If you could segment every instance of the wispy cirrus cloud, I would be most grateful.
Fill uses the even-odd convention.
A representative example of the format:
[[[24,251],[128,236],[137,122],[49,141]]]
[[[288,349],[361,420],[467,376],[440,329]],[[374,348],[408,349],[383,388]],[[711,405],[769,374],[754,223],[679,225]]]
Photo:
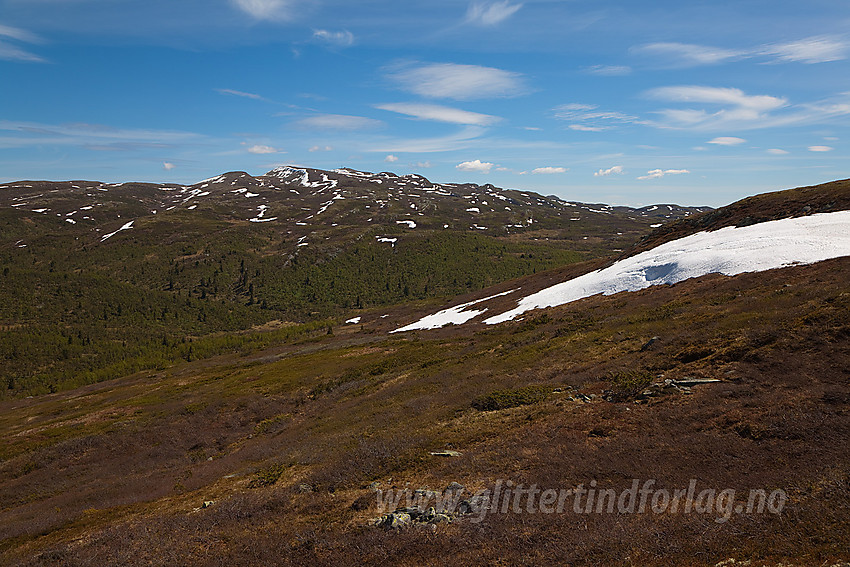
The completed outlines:
[[[647,172],[647,174],[643,176],[640,176],[636,179],[643,180],[649,180],[662,178],[668,175],[674,175],[689,174],[691,171],[684,169],[671,169],[665,170],[659,169],[655,169]]]
[[[349,47],[353,45],[355,41],[354,35],[349,31],[346,30],[334,32],[322,29],[314,30],[313,38],[327,44],[339,47]]]
[[[265,97],[257,94],[246,92],[230,89],[220,88],[216,88],[215,91],[221,94],[235,96],[257,100],[268,101]]]
[[[467,149],[477,142],[483,134],[487,132],[487,128],[476,126],[465,126],[458,132],[445,136],[421,138],[391,139],[374,143],[363,149],[367,151],[385,153],[438,153],[463,150]]]
[[[619,124],[637,122],[638,118],[621,112],[600,110],[597,104],[568,103],[554,108],[554,116],[558,119],[573,123],[568,126],[571,130],[581,131],[596,132],[609,129]]]
[[[294,15],[293,10],[293,2],[290,0],[231,0],[231,3],[237,8],[256,19],[261,20],[282,21],[291,19]]]
[[[466,17],[467,22],[479,25],[492,26],[497,25],[512,16],[522,8],[523,4],[519,3],[515,4],[511,4],[508,0],[497,2],[475,2],[471,3],[468,9]]]
[[[388,103],[375,105],[376,108],[406,115],[422,120],[431,120],[453,124],[487,126],[502,120],[498,117],[439,105],[419,103]]]
[[[635,46],[630,49],[630,53],[651,57],[664,66],[679,67],[688,67],[719,64],[747,59],[762,59],[769,63],[794,62],[809,64],[823,63],[847,59],[850,54],[850,41],[840,36],[812,36],[807,38],[789,42],[766,44],[749,48],[728,48],[676,42],[658,42]]]
[[[0,24],[0,59],[5,60],[21,62],[38,63],[46,63],[46,59],[19,46],[15,43],[41,44],[44,41],[38,36],[26,30]]]
[[[717,137],[707,142],[707,143],[716,145],[725,146],[734,146],[739,145],[746,142],[746,139],[741,138],[737,137],[727,136]]]
[[[812,124],[835,121],[840,118],[850,117],[850,92],[841,93],[828,99],[810,103],[792,105],[786,98],[768,95],[750,95],[737,88],[685,85],[655,88],[645,93],[649,98],[692,105],[690,108],[668,108],[655,111],[662,119],[644,123],[656,127],[710,131],[717,130],[769,128],[801,124]]]
[[[656,58],[663,64],[678,67],[685,67],[717,64],[746,57],[747,52],[739,50],[721,48],[709,46],[671,42],[658,42],[632,47],[629,51],[634,54],[645,55]]]
[[[820,145],[815,145],[807,147],[809,148],[807,149],[812,152],[828,152],[833,150],[834,148],[830,146]]]
[[[527,93],[528,89],[521,74],[496,68],[482,66],[447,63],[430,63],[405,65],[389,72],[387,76],[399,85],[400,89],[428,98],[446,98],[458,100],[470,100],[512,97]]]
[[[850,48],[850,43],[845,39],[832,36],[815,36],[796,41],[762,46],[759,53],[775,57],[777,61],[788,62],[799,62],[811,64],[837,61],[847,59]]]
[[[144,148],[164,148],[174,145],[200,141],[204,136],[190,132],[144,129],[125,129],[95,124],[78,123],[57,125],[27,122],[0,120],[0,131],[13,132],[12,136],[0,139],[0,147],[22,147],[34,145],[61,145],[78,146],[90,149],[122,151]]]
[[[713,105],[720,108],[709,112],[705,108],[667,109],[657,111],[663,118],[661,123],[655,124],[661,126],[706,129],[755,126],[766,123],[772,112],[787,106],[789,102],[785,98],[766,95],[749,95],[737,88],[714,87],[686,85],[655,88],[646,93],[649,97],[666,101]]]
[[[620,65],[595,65],[585,69],[584,71],[589,74],[603,76],[622,76],[631,74],[632,68],[628,66]]]
[[[303,118],[292,123],[294,127],[306,130],[326,130],[351,131],[375,129],[385,125],[382,121],[365,117],[357,116],[334,114],[319,114],[312,116]]]

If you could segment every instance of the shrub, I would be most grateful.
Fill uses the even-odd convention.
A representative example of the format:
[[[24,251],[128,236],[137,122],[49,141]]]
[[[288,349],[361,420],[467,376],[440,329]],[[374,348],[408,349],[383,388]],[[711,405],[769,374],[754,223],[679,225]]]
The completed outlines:
[[[543,400],[549,395],[550,388],[538,385],[532,385],[521,388],[513,389],[496,390],[490,393],[473,401],[472,407],[481,411],[491,411],[533,404]]]
[[[249,488],[254,488],[272,485],[276,483],[283,474],[289,467],[287,465],[280,463],[276,463],[257,471],[249,484]]]
[[[622,401],[633,398],[641,392],[652,383],[653,376],[650,372],[643,370],[623,370],[621,371],[613,371],[609,373],[606,379],[612,385],[612,391],[609,397],[613,401]]]

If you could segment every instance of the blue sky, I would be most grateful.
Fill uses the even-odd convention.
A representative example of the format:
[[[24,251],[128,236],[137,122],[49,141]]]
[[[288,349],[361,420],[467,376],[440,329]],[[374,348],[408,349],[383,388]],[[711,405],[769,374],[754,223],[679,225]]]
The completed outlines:
[[[49,179],[131,180],[190,183],[233,169],[259,174],[281,164],[422,174],[435,181],[489,183],[585,201],[638,205],[660,202],[717,206],[759,192],[850,177],[850,3],[845,0],[769,1],[487,0],[432,0],[428,2],[307,0],[0,0],[0,180]]]

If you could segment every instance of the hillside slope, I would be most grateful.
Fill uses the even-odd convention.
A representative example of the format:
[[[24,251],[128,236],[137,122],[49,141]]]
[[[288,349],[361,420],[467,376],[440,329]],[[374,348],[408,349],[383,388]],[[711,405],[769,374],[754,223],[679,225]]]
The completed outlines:
[[[0,521],[0,561],[12,565],[128,565],[170,562],[188,565],[519,564],[623,565],[835,565],[850,559],[850,454],[850,257],[729,277],[717,273],[623,294],[592,296],[498,325],[455,325],[432,331],[387,334],[411,316],[409,305],[377,310],[356,323],[335,326],[333,335],[305,328],[264,332],[273,340],[244,350],[45,396],[0,402]],[[622,494],[637,481],[669,492],[696,485],[687,512],[668,508],[621,513],[570,505],[553,514],[504,503],[485,513],[392,529],[374,525],[387,489],[444,493],[449,486],[465,494],[508,487],[561,491],[593,488]],[[588,264],[567,266],[463,297],[462,303],[519,287],[547,286],[571,271],[580,276]],[[782,510],[757,512],[744,509],[751,490],[785,494]],[[704,490],[734,495],[733,506],[708,505]]]
[[[842,208],[850,206],[850,182],[836,182],[822,186],[821,190],[806,188],[753,197],[712,212],[677,221],[666,226],[677,228],[661,237],[657,246],[646,249],[646,238],[611,264],[597,269],[587,269],[581,276],[568,278],[530,292],[522,286],[448,308],[401,327],[393,332],[435,328],[474,321],[494,324],[513,319],[531,310],[560,305],[601,293],[607,295],[637,290],[656,285],[671,284],[717,272],[730,276],[746,272],[758,272],[798,264],[812,263],[850,255],[850,213]],[[712,230],[695,231],[705,226],[714,226]],[[679,238],[669,239],[670,234],[679,234]],[[812,203],[801,208],[800,201]]]
[[[0,359],[7,361],[0,373],[2,396],[42,393],[121,376],[146,368],[164,368],[176,362],[237,350],[252,341],[243,334],[253,328],[281,328],[298,322],[325,329],[364,310],[455,296],[519,277],[625,249],[662,221],[697,213],[702,209],[662,206],[634,209],[572,203],[531,193],[469,184],[435,184],[418,175],[373,174],[346,169],[327,171],[283,167],[257,177],[234,171],[188,186],[170,184],[73,182],[19,182],[0,185],[0,329]]]

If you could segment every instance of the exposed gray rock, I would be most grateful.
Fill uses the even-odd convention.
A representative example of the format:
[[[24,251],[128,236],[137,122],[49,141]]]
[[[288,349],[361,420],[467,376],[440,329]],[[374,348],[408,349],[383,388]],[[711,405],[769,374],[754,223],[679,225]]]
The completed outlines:
[[[399,529],[411,525],[412,519],[408,513],[397,511],[384,516],[383,516],[377,525],[390,529]]]
[[[430,452],[430,455],[434,456],[445,457],[459,457],[463,454],[454,450],[449,450],[447,449],[442,451]]]
[[[674,384],[680,387],[689,387],[712,383],[720,382],[721,380],[717,379],[707,378],[684,377],[673,381]]]
[[[691,387],[720,382],[722,381],[718,379],[707,379],[688,377],[675,380],[666,378],[663,382],[653,383],[645,389],[636,397],[635,401],[639,403],[648,401],[651,399],[673,394],[692,394]]]
[[[457,509],[458,513],[463,515],[472,514],[478,514],[489,509],[490,503],[489,497],[482,495],[476,495],[460,502]]]
[[[453,523],[454,515],[448,512],[437,512],[434,507],[430,507],[424,512],[414,507],[401,508],[391,513],[378,518],[373,519],[370,523],[374,525],[388,529],[399,529],[411,526],[417,526]]]

